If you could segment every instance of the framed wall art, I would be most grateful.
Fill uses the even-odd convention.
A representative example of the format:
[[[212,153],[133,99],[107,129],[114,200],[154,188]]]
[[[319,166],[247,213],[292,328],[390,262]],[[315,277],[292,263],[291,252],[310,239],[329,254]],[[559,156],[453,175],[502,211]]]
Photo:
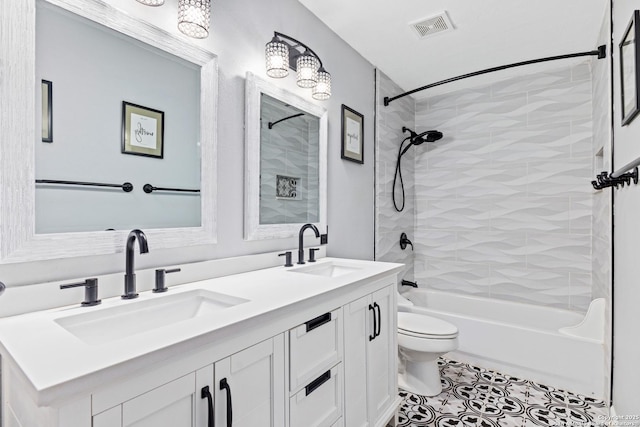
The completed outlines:
[[[128,154],[159,158],[163,158],[164,150],[164,112],[150,108],[123,101],[122,108],[123,113],[122,122],[122,140],[121,153]]]
[[[622,126],[629,125],[640,111],[640,78],[639,74],[640,62],[640,51],[638,42],[640,35],[640,11],[635,10],[630,22],[627,27],[619,47],[620,53],[621,87],[622,115]]]
[[[342,135],[341,156],[343,159],[362,164],[364,163],[364,119],[363,115],[350,108],[343,104],[342,107],[342,118],[341,123]]]

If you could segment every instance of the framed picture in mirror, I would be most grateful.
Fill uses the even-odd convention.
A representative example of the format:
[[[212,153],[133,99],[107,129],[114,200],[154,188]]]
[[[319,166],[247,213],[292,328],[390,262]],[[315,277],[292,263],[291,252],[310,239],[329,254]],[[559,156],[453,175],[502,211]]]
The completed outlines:
[[[123,101],[122,136],[122,153],[152,157],[163,158],[164,138],[164,112],[150,108]]]
[[[52,130],[53,126],[52,121],[53,121],[52,108],[52,82],[47,80],[41,80],[42,106],[42,142],[46,142],[50,143],[53,142],[53,134]]]
[[[619,46],[620,53],[621,86],[622,116],[622,126],[629,125],[640,111],[640,76],[639,72],[640,64],[640,46],[637,44],[640,36],[640,11],[635,10],[626,30]]]
[[[341,158],[361,164],[364,164],[364,147],[363,143],[364,131],[364,119],[363,115],[343,104],[342,107],[342,114],[341,127],[342,131]]]

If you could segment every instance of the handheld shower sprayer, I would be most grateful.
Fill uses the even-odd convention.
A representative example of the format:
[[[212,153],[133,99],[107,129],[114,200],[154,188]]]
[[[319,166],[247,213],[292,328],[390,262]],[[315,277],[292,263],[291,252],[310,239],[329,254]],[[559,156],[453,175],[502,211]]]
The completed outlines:
[[[425,131],[419,134],[408,128],[403,126],[402,133],[409,132],[409,136],[402,140],[399,149],[393,183],[392,194],[393,202],[395,209],[399,212],[403,211],[405,204],[405,196],[403,180],[401,170],[401,157],[413,146],[421,145],[425,142],[434,142],[442,138],[443,134],[436,130],[431,130]],[[401,204],[399,207],[395,195],[396,182],[399,177],[402,196]],[[409,144],[404,148],[404,143],[409,139]]]

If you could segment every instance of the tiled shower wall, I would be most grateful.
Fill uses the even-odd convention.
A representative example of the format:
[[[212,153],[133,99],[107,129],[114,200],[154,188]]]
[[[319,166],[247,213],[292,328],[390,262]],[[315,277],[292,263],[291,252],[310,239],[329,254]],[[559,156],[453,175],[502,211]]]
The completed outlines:
[[[420,285],[429,288],[585,311],[591,299],[592,195],[592,83],[590,60],[548,71],[501,80],[493,84],[422,99],[416,103],[416,125],[418,132],[435,128],[445,134],[443,139],[431,145],[423,145],[415,149],[415,244],[414,275]]]
[[[402,157],[402,172],[404,180],[406,198],[405,209],[401,212],[397,212],[393,206],[392,197],[392,187],[398,151],[401,142],[407,135],[402,133],[402,126],[415,129],[415,101],[409,96],[396,101],[385,107],[383,103],[384,96],[394,96],[404,91],[377,69],[376,75],[376,203],[375,224],[376,228],[375,253],[375,260],[382,261],[404,263],[405,267],[398,277],[413,281],[413,253],[409,247],[403,251],[399,247],[400,234],[404,231],[412,238],[414,227],[415,210],[414,205],[414,150],[409,151]]]

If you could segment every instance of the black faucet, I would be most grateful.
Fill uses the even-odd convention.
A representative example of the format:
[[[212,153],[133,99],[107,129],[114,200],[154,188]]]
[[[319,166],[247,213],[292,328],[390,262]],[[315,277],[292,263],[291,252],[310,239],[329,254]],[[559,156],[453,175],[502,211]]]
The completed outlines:
[[[320,238],[320,233],[316,226],[308,223],[302,226],[299,232],[299,243],[298,256],[298,260],[297,264],[305,264],[304,258],[303,237],[305,230],[310,228],[314,231],[316,238]]]
[[[126,263],[124,281],[124,293],[121,297],[124,299],[133,299],[138,297],[136,290],[136,282],[134,270],[134,243],[137,239],[141,254],[149,252],[146,235],[140,229],[134,229],[129,233],[126,244]]]

